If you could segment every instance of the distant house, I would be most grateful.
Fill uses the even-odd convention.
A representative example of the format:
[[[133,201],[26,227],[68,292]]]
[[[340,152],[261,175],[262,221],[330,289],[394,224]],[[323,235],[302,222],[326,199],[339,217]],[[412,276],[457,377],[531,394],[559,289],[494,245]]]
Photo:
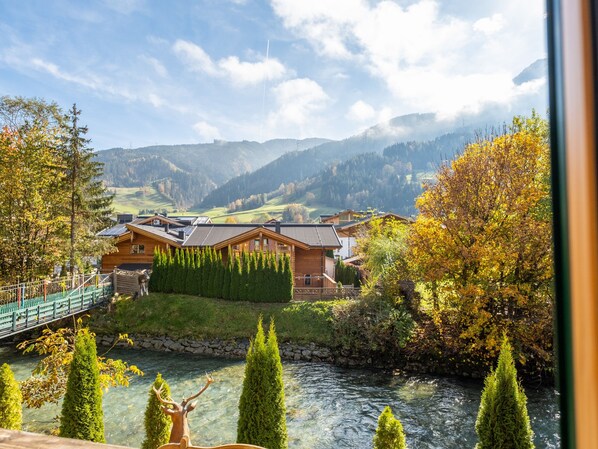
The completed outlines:
[[[327,224],[293,224],[289,223],[247,224],[222,224],[204,223],[182,217],[166,217],[157,215],[152,217],[139,218],[124,224],[118,224],[98,235],[116,239],[117,252],[102,256],[102,272],[109,272],[117,268],[150,268],[156,248],[169,252],[177,248],[212,248],[221,252],[225,263],[229,254],[245,251],[260,251],[278,254],[289,254],[296,287],[334,287],[334,259],[326,254],[342,247],[333,225]]]
[[[354,257],[355,253],[354,251],[357,243],[357,239],[364,236],[367,232],[371,220],[376,219],[380,219],[384,221],[391,220],[395,220],[407,224],[413,223],[412,219],[392,213],[381,213],[364,212],[349,210],[345,210],[332,215],[321,215],[320,219],[322,223],[333,223],[343,248],[334,251],[334,256],[346,259]]]

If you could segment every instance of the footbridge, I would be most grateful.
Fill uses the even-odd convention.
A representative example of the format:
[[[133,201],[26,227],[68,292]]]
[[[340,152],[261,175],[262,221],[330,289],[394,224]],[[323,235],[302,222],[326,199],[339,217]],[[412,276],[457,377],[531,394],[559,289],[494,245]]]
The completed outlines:
[[[108,301],[113,293],[112,274],[103,275],[99,274],[92,275],[79,275],[72,278],[61,278],[24,283],[0,287],[0,339],[10,337],[21,332],[35,328],[94,308]]]

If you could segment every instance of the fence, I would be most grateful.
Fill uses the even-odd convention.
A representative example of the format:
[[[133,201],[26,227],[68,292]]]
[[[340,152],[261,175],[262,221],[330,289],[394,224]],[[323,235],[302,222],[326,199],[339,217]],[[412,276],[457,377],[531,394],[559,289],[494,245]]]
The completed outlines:
[[[311,301],[327,299],[348,298],[355,298],[359,295],[360,289],[349,285],[331,288],[321,287],[294,287],[294,300]]]

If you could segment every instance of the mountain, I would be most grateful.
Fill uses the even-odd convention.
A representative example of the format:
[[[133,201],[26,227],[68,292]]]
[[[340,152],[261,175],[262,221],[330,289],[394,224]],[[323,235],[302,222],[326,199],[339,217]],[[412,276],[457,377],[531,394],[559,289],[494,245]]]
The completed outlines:
[[[473,126],[469,122],[461,121],[438,120],[435,114],[409,114],[372,127],[359,134],[343,140],[328,142],[306,150],[289,152],[252,173],[246,173],[230,180],[208,194],[198,206],[200,209],[226,205],[238,199],[274,191],[282,184],[296,183],[313,176],[331,164],[348,160],[354,156],[365,153],[380,153],[388,146],[395,143],[418,140],[429,140],[450,131],[465,132]]]
[[[340,163],[329,166],[310,179],[298,184],[295,188],[294,198],[288,198],[289,202],[301,198],[317,198],[318,205],[359,210],[374,209],[393,212],[408,216],[416,213],[415,200],[422,192],[422,181],[430,179],[441,163],[454,158],[455,154],[474,138],[473,134],[464,132],[446,134],[435,139],[427,141],[416,141],[394,144],[384,149],[382,154],[374,153],[360,154]]]
[[[547,59],[539,59],[527,67],[516,76],[512,81],[517,85],[521,85],[527,82],[538,80],[540,80],[547,77],[548,67],[548,63]]]
[[[327,142],[327,139],[312,138],[303,140],[285,139],[278,139],[260,143],[247,141],[237,142],[216,141],[210,144],[170,145],[153,146],[134,149],[113,148],[96,153],[98,161],[104,163],[104,172],[103,179],[108,187],[135,187],[154,184],[158,191],[172,200],[180,207],[188,207],[202,200],[206,194],[219,185],[240,174],[257,169],[287,152],[306,149]]]

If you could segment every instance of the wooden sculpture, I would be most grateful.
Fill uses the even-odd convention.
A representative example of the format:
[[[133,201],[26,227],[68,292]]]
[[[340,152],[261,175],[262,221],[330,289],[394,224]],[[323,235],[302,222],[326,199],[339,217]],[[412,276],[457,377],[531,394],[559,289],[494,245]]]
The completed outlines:
[[[257,446],[245,444],[228,444],[209,448],[201,446],[193,446],[190,441],[190,434],[188,420],[188,413],[196,408],[197,402],[191,402],[203,393],[214,380],[208,374],[206,384],[198,393],[182,400],[180,404],[175,402],[171,399],[165,399],[161,398],[162,386],[157,391],[155,387],[152,388],[161,404],[161,408],[164,413],[171,417],[172,422],[172,426],[169,443],[161,446],[157,449],[265,449]]]

